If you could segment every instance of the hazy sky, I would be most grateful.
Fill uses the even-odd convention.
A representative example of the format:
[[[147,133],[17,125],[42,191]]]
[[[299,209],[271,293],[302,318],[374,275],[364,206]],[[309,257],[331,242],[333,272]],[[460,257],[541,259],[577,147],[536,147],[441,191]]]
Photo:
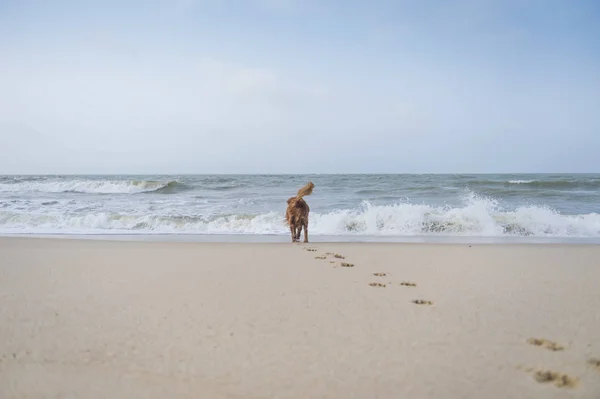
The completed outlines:
[[[382,172],[600,172],[600,1],[511,0],[406,1],[398,0],[349,1],[319,0],[194,0],[96,1],[0,0],[0,173],[301,173]]]

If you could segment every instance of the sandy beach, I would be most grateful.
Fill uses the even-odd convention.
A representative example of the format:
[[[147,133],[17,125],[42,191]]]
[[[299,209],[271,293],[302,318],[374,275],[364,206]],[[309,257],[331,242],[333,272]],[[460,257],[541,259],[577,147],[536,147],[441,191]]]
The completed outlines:
[[[518,245],[327,243],[300,244],[135,242],[59,239],[0,238],[0,398],[485,398],[600,398],[600,343],[600,245]]]

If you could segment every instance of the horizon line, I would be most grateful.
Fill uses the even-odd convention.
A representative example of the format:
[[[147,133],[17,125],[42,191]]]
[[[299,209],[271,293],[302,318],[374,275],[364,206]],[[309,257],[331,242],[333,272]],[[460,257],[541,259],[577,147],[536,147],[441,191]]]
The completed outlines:
[[[565,172],[553,171],[551,172],[332,172],[320,173],[314,172],[292,173],[237,173],[233,172],[227,173],[193,173],[189,172],[181,173],[173,172],[175,173],[127,173],[123,172],[117,173],[25,173],[0,173],[2,177],[13,176],[172,176],[176,175],[185,176],[213,176],[217,175],[224,176],[288,176],[343,175],[445,175],[548,175],[552,174],[571,175],[591,175],[596,174],[600,175],[600,172]]]

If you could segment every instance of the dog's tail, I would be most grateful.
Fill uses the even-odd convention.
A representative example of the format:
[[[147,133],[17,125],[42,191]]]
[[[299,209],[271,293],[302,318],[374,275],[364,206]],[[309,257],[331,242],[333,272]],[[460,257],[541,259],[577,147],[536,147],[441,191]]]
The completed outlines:
[[[307,184],[300,189],[297,193],[296,199],[300,199],[305,196],[311,195],[314,187],[315,186],[312,182],[308,182]]]
[[[287,201],[288,205],[292,206],[292,207],[296,205],[298,202],[300,200],[305,196],[311,195],[314,187],[315,185],[311,182],[309,182],[299,190],[298,191],[296,196],[294,197],[290,197]]]
[[[305,196],[311,195],[314,187],[315,187],[314,183],[309,181],[306,185],[299,189],[295,197],[291,197],[287,200],[288,208],[286,215],[286,224],[290,224],[291,220],[288,218],[294,218],[293,213],[289,213],[292,208],[296,207],[300,200]]]

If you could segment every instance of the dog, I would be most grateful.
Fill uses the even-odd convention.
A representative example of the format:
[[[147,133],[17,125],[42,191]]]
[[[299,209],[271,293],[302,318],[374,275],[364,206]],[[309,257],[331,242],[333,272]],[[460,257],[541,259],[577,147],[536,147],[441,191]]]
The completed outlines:
[[[290,228],[292,239],[292,243],[299,241],[302,230],[304,228],[304,243],[308,243],[308,224],[310,208],[303,198],[304,197],[312,194],[313,189],[315,185],[311,182],[310,182],[300,189],[295,197],[291,197],[287,200],[286,221]]]

